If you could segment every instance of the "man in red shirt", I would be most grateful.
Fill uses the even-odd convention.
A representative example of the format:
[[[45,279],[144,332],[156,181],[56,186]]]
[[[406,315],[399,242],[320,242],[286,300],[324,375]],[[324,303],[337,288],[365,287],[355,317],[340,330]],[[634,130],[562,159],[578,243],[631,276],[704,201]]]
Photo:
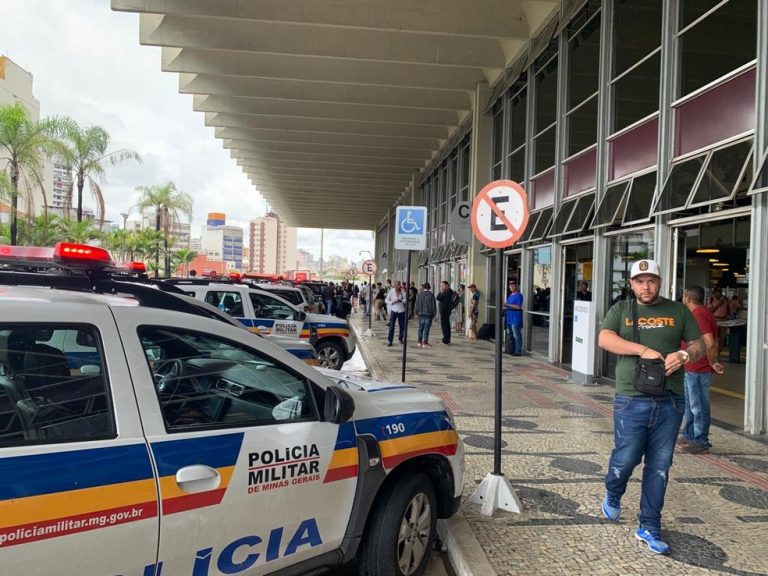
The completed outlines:
[[[710,413],[709,387],[712,373],[722,374],[725,368],[717,361],[718,342],[717,338],[718,332],[717,320],[712,312],[703,304],[704,296],[704,288],[694,285],[684,290],[683,303],[693,314],[699,327],[706,350],[706,356],[685,365],[685,411],[684,424],[681,442],[684,451],[695,454],[708,453],[711,446],[709,441]]]

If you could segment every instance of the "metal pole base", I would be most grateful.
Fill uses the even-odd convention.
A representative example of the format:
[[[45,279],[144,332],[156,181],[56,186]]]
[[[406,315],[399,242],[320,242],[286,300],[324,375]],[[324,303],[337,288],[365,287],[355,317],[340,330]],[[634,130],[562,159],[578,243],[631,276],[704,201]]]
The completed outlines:
[[[502,475],[497,475],[489,473],[483,480],[470,498],[470,502],[481,505],[481,514],[488,516],[492,516],[494,511],[498,509],[514,513],[522,513],[522,504],[519,498],[507,479]]]
[[[370,338],[374,336],[374,331],[370,328],[368,328],[363,331],[363,335]]]

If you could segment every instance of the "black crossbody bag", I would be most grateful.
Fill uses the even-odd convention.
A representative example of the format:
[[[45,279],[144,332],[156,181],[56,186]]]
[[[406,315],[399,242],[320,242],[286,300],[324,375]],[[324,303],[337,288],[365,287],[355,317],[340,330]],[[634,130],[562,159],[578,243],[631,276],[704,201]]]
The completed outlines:
[[[658,359],[647,359],[639,358],[635,367],[633,378],[633,388],[643,394],[656,396],[665,394],[666,390],[666,372],[664,360]],[[633,328],[633,341],[640,344],[639,335],[637,305],[636,299],[631,299],[631,309]]]

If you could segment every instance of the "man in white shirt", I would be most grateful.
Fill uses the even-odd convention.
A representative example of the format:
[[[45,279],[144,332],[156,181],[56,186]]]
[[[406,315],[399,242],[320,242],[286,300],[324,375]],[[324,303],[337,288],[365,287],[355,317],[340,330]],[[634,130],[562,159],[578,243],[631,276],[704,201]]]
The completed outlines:
[[[405,305],[407,296],[407,292],[403,287],[399,281],[396,286],[388,292],[385,300],[389,313],[389,319],[388,346],[392,346],[396,321],[399,326],[399,341],[402,345],[403,341],[405,318]]]

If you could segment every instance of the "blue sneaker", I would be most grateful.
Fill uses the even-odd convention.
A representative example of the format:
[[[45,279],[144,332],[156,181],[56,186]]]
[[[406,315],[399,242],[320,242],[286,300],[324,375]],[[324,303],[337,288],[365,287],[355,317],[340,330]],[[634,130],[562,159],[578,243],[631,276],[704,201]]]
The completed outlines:
[[[606,494],[602,503],[602,510],[604,517],[611,521],[615,522],[619,520],[620,515],[621,511],[621,507],[620,502],[612,498],[606,493]]]
[[[669,551],[669,545],[660,538],[659,530],[650,530],[640,527],[635,533],[635,538],[646,543],[650,551],[656,554],[667,554]]]

